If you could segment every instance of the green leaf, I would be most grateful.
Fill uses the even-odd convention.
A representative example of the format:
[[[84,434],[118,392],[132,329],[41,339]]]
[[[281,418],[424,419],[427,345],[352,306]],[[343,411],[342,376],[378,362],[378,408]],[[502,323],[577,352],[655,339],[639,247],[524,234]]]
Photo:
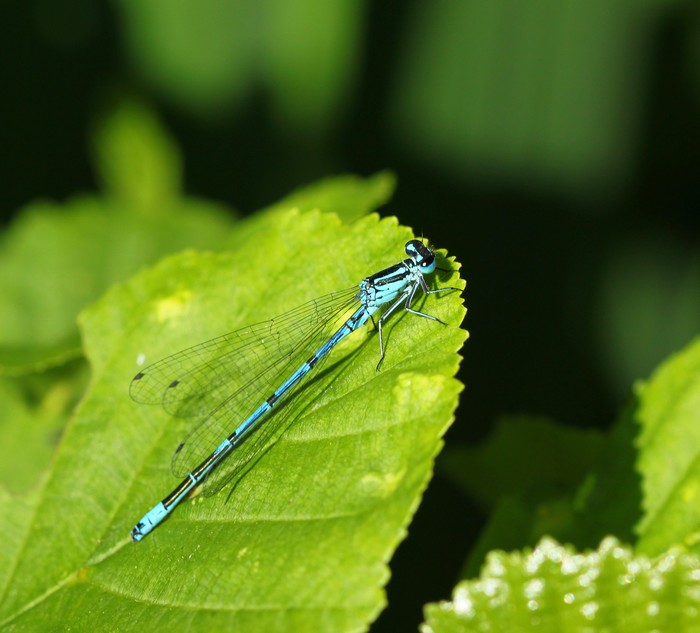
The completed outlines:
[[[635,416],[641,428],[638,442],[639,454],[638,468],[642,476],[643,506],[644,514],[637,528],[640,550],[652,554],[663,551],[673,544],[682,544],[700,553],[700,337],[682,351],[674,355],[659,367],[650,380],[638,386],[639,407]]]
[[[4,487],[0,486],[0,524],[3,528],[3,542],[0,548],[0,595],[9,594],[12,590],[11,581],[17,561],[17,553],[23,546],[22,540],[27,533],[39,501],[39,495],[36,490],[25,496],[16,496],[7,491]]]
[[[426,623],[420,628],[423,633],[511,632],[534,631],[545,633],[638,633],[642,631],[670,631],[681,633],[697,631],[700,608],[700,562],[696,556],[673,550],[653,559],[635,555],[611,537],[603,541],[597,550],[582,554],[544,538],[536,549],[513,553],[495,552],[490,554],[479,579],[457,584],[452,601],[426,605]]]
[[[368,325],[341,345],[309,386],[289,403],[298,417],[286,434],[263,456],[228,498],[228,491],[184,502],[166,522],[139,544],[131,543],[128,534],[134,523],[177,482],[169,475],[169,455],[187,430],[158,407],[138,406],[128,398],[128,385],[144,355],[147,362],[251,322],[269,318],[318,295],[355,284],[361,278],[404,257],[403,243],[413,235],[393,219],[379,220],[374,214],[346,227],[332,214],[287,212],[232,254],[182,252],[110,291],[81,317],[86,349],[93,371],[91,388],[67,430],[29,523],[0,517],[0,529],[13,532],[0,546],[7,564],[0,603],[0,627],[4,631],[50,630],[57,627],[96,631],[128,630],[347,631],[364,629],[383,607],[388,561],[401,539],[429,480],[442,435],[452,420],[461,386],[454,378],[466,333],[458,327],[465,313],[459,292],[426,297],[419,306],[448,325],[406,314],[396,314],[387,324],[387,359],[377,372],[378,338]],[[456,273],[438,273],[438,285],[463,285]],[[441,263],[457,270],[452,260]]]
[[[96,167],[106,192],[122,200],[131,208],[155,213],[162,212],[164,207],[172,206],[172,200],[180,195],[182,176],[182,160],[176,143],[169,136],[151,110],[135,100],[121,100],[102,120],[94,132],[93,146],[96,157]]]

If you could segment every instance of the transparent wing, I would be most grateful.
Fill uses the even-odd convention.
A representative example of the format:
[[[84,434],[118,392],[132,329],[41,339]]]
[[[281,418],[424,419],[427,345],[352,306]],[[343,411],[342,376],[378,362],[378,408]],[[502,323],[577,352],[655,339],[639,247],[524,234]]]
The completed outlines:
[[[139,372],[131,382],[130,395],[138,403],[160,403],[169,414],[181,417],[191,417],[196,420],[195,427],[181,444],[173,457],[172,470],[176,476],[184,476],[202,461],[286,379],[316,351],[359,303],[358,288],[332,293],[304,304],[279,317],[241,329],[187,349],[165,358]],[[243,455],[232,459],[236,453],[248,453],[238,448],[226,462],[242,461]]]
[[[213,495],[224,487],[233,484],[232,490],[265,452],[271,448],[304,409],[307,401],[301,394],[305,387],[318,378],[320,368],[327,357],[323,357],[315,366],[313,376],[299,382],[287,392],[285,398],[276,405],[274,409],[261,418],[243,442],[234,449],[220,466],[209,473],[203,486],[203,492],[206,496]],[[214,409],[204,422],[189,435],[173,456],[172,471],[179,477],[183,477],[208,456],[216,445],[233,430],[230,425],[231,411],[240,408],[248,412],[240,421],[244,419],[263,402],[263,398],[254,399],[244,390],[240,390]],[[320,329],[303,344],[298,355],[293,355],[276,369],[278,386],[287,378],[325,342],[338,326]],[[288,397],[295,393],[294,398]]]

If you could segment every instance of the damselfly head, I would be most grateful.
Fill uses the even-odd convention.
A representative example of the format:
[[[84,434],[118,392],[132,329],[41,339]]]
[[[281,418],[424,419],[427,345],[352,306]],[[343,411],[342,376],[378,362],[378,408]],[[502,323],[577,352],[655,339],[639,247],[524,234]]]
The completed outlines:
[[[405,248],[406,253],[419,267],[422,274],[430,274],[435,270],[436,262],[434,252],[430,249],[431,248],[419,240],[415,239],[406,243]]]

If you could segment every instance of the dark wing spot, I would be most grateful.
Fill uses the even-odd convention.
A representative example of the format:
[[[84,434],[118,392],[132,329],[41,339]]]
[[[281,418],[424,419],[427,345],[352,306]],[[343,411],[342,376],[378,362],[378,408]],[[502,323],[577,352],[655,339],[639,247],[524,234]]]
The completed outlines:
[[[180,381],[176,379],[175,378],[168,386],[168,388],[171,389],[179,385]]]
[[[141,379],[143,378],[145,374],[142,372],[138,372],[134,377],[132,381],[136,381]]]

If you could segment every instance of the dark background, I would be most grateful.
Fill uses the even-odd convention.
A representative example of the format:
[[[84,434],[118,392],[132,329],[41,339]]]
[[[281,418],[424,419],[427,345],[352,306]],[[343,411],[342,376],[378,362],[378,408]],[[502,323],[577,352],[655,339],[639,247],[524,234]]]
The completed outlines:
[[[36,0],[2,4],[0,18],[4,54],[0,62],[3,85],[0,166],[2,223],[10,223],[23,205],[40,197],[61,201],[78,192],[100,189],[92,168],[89,138],[91,127],[109,97],[122,92],[148,101],[179,145],[185,160],[186,193],[223,201],[245,215],[274,201],[295,187],[338,172],[366,175],[389,168],[398,176],[398,190],[386,210],[458,258],[467,279],[468,339],[461,376],[466,388],[448,443],[473,442],[486,434],[500,415],[527,412],[579,427],[610,428],[634,381],[646,377],[658,362],[690,340],[700,325],[700,12],[695,4],[679,2],[518,2],[408,2],[339,3],[298,2],[298,13],[284,14],[281,3],[238,3],[245,28],[231,29],[246,60],[213,79],[204,72],[227,57],[214,44],[226,40],[226,21],[209,2],[199,5],[212,19],[172,26],[168,6],[154,1],[153,16],[131,1]],[[389,584],[389,608],[377,624],[377,630],[415,630],[423,603],[448,597],[465,555],[484,518],[446,482],[437,477],[392,564],[396,580]],[[277,70],[259,61],[277,46]],[[192,66],[178,70],[178,51]],[[431,529],[439,516],[440,538]]]

